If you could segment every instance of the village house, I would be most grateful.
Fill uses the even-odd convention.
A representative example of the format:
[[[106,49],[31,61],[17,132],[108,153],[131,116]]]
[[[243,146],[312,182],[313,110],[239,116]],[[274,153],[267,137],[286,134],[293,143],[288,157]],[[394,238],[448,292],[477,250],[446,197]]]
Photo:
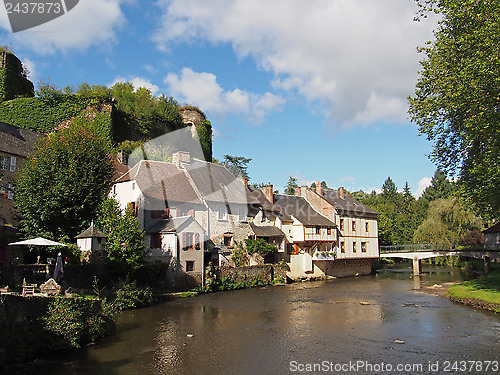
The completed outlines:
[[[11,252],[14,251],[7,244],[16,240],[16,229],[18,222],[16,213],[13,202],[14,194],[15,177],[18,170],[22,168],[29,155],[33,153],[37,141],[45,135],[37,132],[0,122],[0,151],[1,171],[2,178],[0,182],[0,264],[8,261],[17,255]]]
[[[336,244],[336,262],[330,266],[329,273],[338,276],[345,276],[357,274],[369,274],[379,257],[378,232],[377,218],[379,213],[354,199],[341,187],[337,190],[323,189],[322,185],[318,182],[315,189],[304,187],[297,189],[297,194],[304,196],[309,203],[317,210],[322,213],[337,225],[338,235],[338,240]]]
[[[482,232],[484,236],[484,243],[485,249],[490,250],[500,250],[500,222],[499,222],[487,229]]]
[[[145,232],[146,260],[153,262],[168,262],[175,271],[175,281],[188,276],[202,282],[204,266],[210,262],[216,265],[231,263],[231,255],[237,242],[242,242],[254,234],[249,223],[249,205],[257,203],[243,183],[235,178],[224,166],[195,159],[186,152],[176,152],[172,158],[172,163],[142,160],[115,181],[110,193],[119,203],[121,208],[133,212]]]
[[[280,209],[273,224],[286,235],[286,242],[287,250],[282,259],[286,261],[290,268],[288,275],[291,279],[308,278],[321,278],[329,276],[343,277],[371,273],[374,264],[378,258],[378,243],[377,212],[355,200],[344,192],[342,187],[338,191],[325,189],[318,182],[317,189],[312,189],[304,186],[296,188],[294,196],[274,194],[272,185],[268,185],[264,190],[265,201]]]

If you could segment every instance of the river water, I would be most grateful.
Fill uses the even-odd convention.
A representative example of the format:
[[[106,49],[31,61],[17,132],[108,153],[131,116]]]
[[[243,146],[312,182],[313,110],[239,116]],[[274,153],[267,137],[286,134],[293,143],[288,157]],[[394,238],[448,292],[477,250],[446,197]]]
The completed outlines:
[[[445,269],[426,273],[418,283],[414,282],[409,267],[392,271],[383,271],[373,276],[315,282],[304,282],[287,285],[208,294],[191,298],[179,299],[149,308],[127,311],[121,314],[118,321],[119,333],[83,350],[36,362],[18,369],[22,374],[95,374],[273,374],[316,373],[355,374],[475,373],[492,374],[500,373],[499,367],[486,361],[499,361],[500,345],[500,316],[453,303],[445,298],[422,293],[414,289],[418,286],[463,279],[464,275],[456,270]]]

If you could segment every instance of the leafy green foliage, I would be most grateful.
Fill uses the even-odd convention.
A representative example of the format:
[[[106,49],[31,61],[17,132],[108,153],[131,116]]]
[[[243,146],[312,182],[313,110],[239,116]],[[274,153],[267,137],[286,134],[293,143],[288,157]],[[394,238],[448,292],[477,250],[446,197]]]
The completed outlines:
[[[427,219],[420,225],[415,233],[414,240],[418,243],[446,244],[455,245],[469,232],[473,230],[482,229],[482,223],[481,219],[475,216],[465,202],[456,198],[446,198],[433,201],[430,205]]]
[[[61,94],[62,95],[27,98],[20,98],[0,103],[0,121],[38,132],[48,132],[52,130],[63,122],[79,115],[88,107],[98,108],[102,102],[98,98],[92,97],[86,97],[77,94],[73,95]],[[106,135],[112,133],[112,127],[110,114],[103,113],[99,115],[109,117],[108,123],[108,127],[105,131]]]
[[[122,310],[130,309],[149,306],[153,303],[153,297],[151,288],[147,287],[145,288],[139,288],[135,282],[125,282],[123,281],[116,286],[118,287],[115,292],[115,298],[113,302],[114,306],[121,311]]]
[[[18,174],[15,203],[21,218],[21,233],[26,237],[46,236],[57,239],[72,239],[90,224],[99,204],[110,188],[113,167],[108,157],[111,147],[108,139],[99,133],[97,123],[77,116],[68,128],[58,131],[43,139],[32,157],[28,159],[24,167]]]
[[[260,238],[258,239],[245,239],[245,244],[247,253],[251,255],[255,254],[256,253],[264,257],[266,255],[273,252],[277,252],[278,250],[275,246],[267,243],[264,239]]]
[[[5,49],[0,49],[0,101],[4,101],[14,99],[20,97],[34,97],[34,87],[32,82],[27,77],[28,72],[17,57]]]
[[[239,156],[224,155],[224,159],[221,164],[225,166],[236,178],[246,178],[248,181],[250,178],[247,172],[248,164],[252,159],[247,158]]]
[[[248,259],[248,256],[246,252],[243,247],[242,243],[237,241],[236,246],[236,247],[233,251],[231,257],[232,261],[233,261],[235,266],[238,267],[243,267],[246,263]]]
[[[79,298],[68,298],[61,297],[51,299],[47,312],[42,318],[44,329],[59,338],[53,345],[58,344],[54,349],[62,349],[79,348],[83,345],[92,342],[106,335],[112,327],[114,322],[112,317],[103,313],[102,304],[101,300],[83,300]]]
[[[152,95],[150,90],[140,87],[136,91],[131,83],[117,83],[111,87],[110,91],[116,103],[115,105],[116,111],[113,113],[115,125],[115,141],[121,142],[127,139],[134,140],[157,137],[168,131],[179,129],[183,127],[182,118],[179,111],[179,105],[174,99],[161,95],[159,98]]]
[[[412,196],[410,188],[407,182],[402,192],[399,192],[397,187],[390,177],[384,183],[382,187],[382,194],[377,194],[374,190],[370,195],[361,191],[353,193],[353,197],[372,208],[381,213],[378,219],[379,243],[384,246],[391,245],[400,245],[414,243],[414,236],[417,229],[427,217],[430,203],[440,198],[447,198],[451,197],[454,191],[453,184],[447,180],[444,174],[438,170],[435,174],[430,186],[426,189],[422,196],[417,200]]]
[[[295,195],[295,188],[299,187],[297,183],[297,179],[291,176],[289,176],[289,179],[286,186],[285,185],[284,194],[289,195]]]
[[[211,124],[209,120],[204,120],[197,129],[198,138],[199,138],[204,157],[205,161],[212,161],[212,137],[213,133]]]
[[[105,244],[106,261],[110,267],[120,274],[126,275],[140,267],[142,263],[143,253],[143,233],[140,229],[140,226],[133,213],[127,210],[123,213],[120,209],[116,200],[109,198],[104,198],[97,213],[96,224],[108,237]]]
[[[467,196],[486,214],[497,218],[500,214],[500,167],[500,95],[500,3],[496,0],[419,0],[423,13],[433,11],[443,15],[435,34],[435,41],[428,44],[420,50],[427,56],[421,63],[422,69],[416,88],[415,95],[409,98],[410,104],[410,119],[417,124],[421,133],[434,143],[434,148],[431,158],[446,174],[458,176],[460,189]]]

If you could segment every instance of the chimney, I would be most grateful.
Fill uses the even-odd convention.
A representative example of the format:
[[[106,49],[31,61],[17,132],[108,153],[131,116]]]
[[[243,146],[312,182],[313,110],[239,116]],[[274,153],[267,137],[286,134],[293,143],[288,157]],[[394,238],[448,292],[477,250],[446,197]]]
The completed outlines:
[[[273,185],[271,184],[270,184],[266,186],[265,190],[266,198],[272,203],[274,203],[273,189]]]
[[[343,186],[342,188],[341,186],[339,189],[339,195],[341,199],[345,199],[344,190]]]
[[[242,182],[244,186],[248,188],[248,179],[244,177],[241,179],[241,183]]]
[[[295,195],[300,197],[301,195],[301,188],[299,187],[295,187]]]
[[[175,152],[172,156],[172,163],[176,165],[178,168],[182,168],[182,163],[190,164],[191,160],[191,158],[189,152],[181,151],[177,151],[179,152]]]
[[[119,150],[117,153],[117,159],[119,163],[124,164],[125,164],[125,157],[124,152],[123,150]]]
[[[316,185],[316,193],[321,196],[323,196],[323,188],[322,184],[318,181]]]

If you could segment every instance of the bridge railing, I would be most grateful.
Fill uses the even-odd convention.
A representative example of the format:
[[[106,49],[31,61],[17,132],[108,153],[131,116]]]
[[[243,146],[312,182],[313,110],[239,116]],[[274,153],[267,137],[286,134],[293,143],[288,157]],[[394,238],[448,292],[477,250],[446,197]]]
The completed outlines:
[[[452,245],[442,244],[408,244],[406,245],[384,246],[379,246],[379,251],[381,254],[386,253],[409,252],[416,252],[423,251],[421,252],[432,251],[448,251],[453,249]]]

